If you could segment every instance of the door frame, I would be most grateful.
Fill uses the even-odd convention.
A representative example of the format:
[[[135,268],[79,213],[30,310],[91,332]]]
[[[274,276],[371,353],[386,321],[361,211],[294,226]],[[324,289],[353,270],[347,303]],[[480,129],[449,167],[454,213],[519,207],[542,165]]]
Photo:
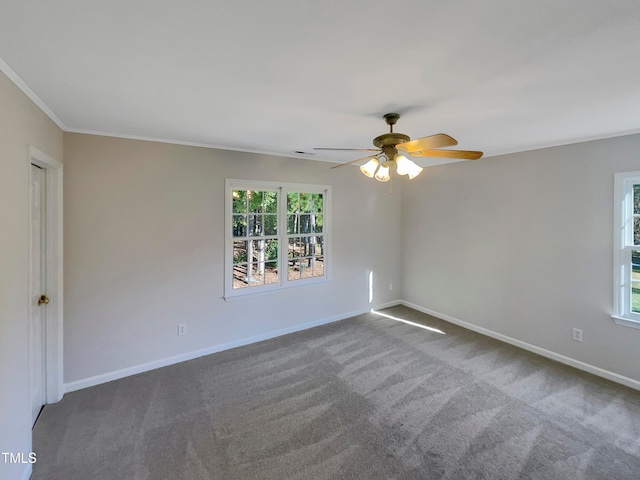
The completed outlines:
[[[64,395],[63,360],[63,188],[63,164],[35,147],[30,145],[29,158],[29,163],[45,169],[46,197],[45,228],[45,274],[44,278],[46,293],[50,301],[47,306],[46,321],[44,328],[44,336],[45,348],[44,357],[45,393],[44,398],[46,403],[54,403],[60,401]]]

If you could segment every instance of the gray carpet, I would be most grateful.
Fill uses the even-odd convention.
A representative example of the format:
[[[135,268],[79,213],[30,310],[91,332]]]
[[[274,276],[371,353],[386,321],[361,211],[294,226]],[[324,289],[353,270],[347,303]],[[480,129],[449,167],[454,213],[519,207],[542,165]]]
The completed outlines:
[[[65,395],[60,403],[46,406],[34,430],[34,480],[163,479],[531,479],[640,480],[640,393],[548,360],[401,306],[382,312],[442,331],[441,333],[370,314],[167,367]]]

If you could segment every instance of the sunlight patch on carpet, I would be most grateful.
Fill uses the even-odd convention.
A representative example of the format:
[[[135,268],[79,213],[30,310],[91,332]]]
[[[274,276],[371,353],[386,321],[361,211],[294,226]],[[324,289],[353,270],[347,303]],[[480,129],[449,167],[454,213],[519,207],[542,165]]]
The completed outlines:
[[[386,314],[372,309],[370,313],[380,316],[385,317],[385,318],[400,322],[413,326],[421,328],[426,330],[444,335],[447,334],[441,330],[421,324],[410,321]]]

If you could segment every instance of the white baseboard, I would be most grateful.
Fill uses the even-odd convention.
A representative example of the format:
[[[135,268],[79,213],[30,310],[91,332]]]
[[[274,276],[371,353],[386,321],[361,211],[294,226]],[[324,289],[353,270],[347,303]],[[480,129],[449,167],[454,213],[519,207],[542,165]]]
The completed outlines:
[[[21,477],[21,480],[29,480],[31,476],[32,472],[32,464],[26,464]]]
[[[221,344],[190,352],[145,363],[71,382],[64,384],[64,391],[67,393],[112,381],[129,376],[197,358],[203,356],[238,347],[269,339],[341,320],[369,312],[371,309],[363,309],[333,316],[307,323],[293,326],[238,340]],[[400,304],[400,300],[376,306],[376,308],[385,308]]]
[[[493,338],[545,357],[612,381],[629,387],[640,391],[640,381],[627,377],[557,353],[507,336],[487,329],[432,310],[403,300],[397,303],[399,303],[408,307],[476,332]]]
[[[388,308],[399,305],[404,305],[404,302],[401,300],[396,300],[382,304],[376,305],[376,307],[368,311],[381,310],[387,308]]]

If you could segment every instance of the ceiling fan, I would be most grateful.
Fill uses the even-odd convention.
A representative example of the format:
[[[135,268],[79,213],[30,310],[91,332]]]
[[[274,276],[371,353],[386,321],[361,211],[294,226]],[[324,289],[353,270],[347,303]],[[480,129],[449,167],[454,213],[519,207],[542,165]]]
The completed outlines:
[[[382,116],[390,128],[390,132],[376,137],[372,142],[377,149],[313,148],[316,150],[355,151],[372,152],[368,156],[335,166],[330,168],[337,168],[363,161],[370,160],[359,168],[369,178],[375,177],[378,181],[385,182],[390,180],[390,169],[395,163],[397,174],[402,175],[408,175],[411,180],[421,173],[423,169],[403,154],[415,157],[437,157],[473,160],[480,159],[484,153],[479,151],[455,150],[444,150],[440,148],[457,145],[458,141],[446,134],[437,134],[412,140],[407,135],[394,132],[393,127],[401,116],[396,113],[389,113]]]

